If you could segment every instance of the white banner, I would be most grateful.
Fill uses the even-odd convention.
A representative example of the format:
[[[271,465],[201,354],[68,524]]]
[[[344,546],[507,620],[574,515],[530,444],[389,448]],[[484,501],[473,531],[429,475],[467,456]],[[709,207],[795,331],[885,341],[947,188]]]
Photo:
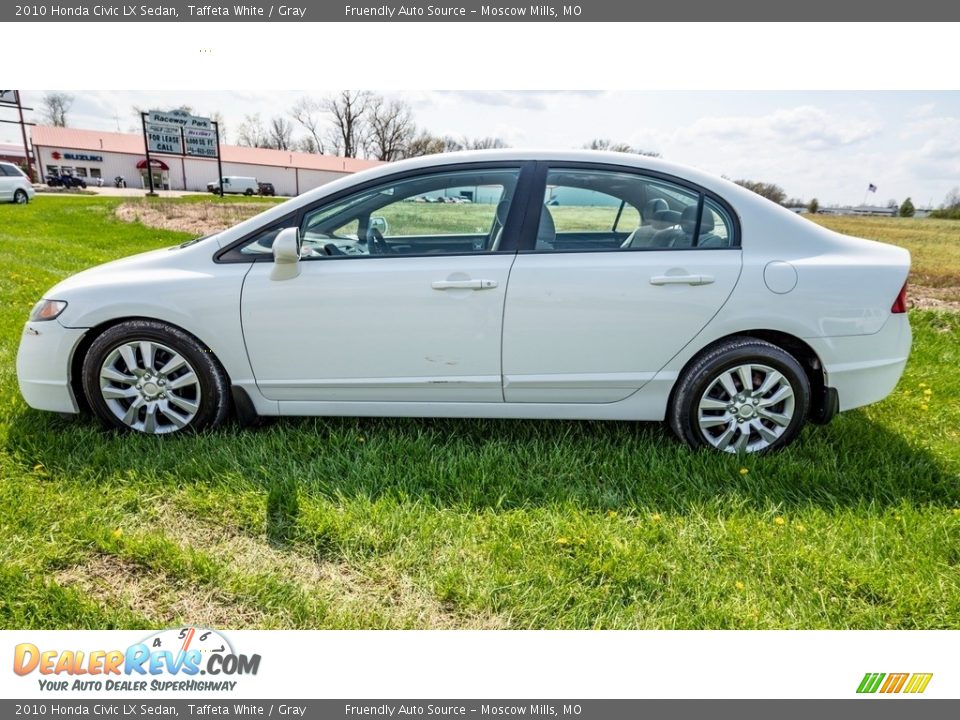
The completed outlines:
[[[960,674],[956,660],[957,631],[210,631],[200,628],[176,628],[165,631],[0,631],[0,692],[3,698],[77,699],[109,695],[118,700],[135,697],[302,698],[516,698],[539,697],[599,699],[648,698],[786,698],[908,700],[916,698],[960,698]],[[878,674],[896,676],[896,692],[886,692],[882,682],[871,684]]]

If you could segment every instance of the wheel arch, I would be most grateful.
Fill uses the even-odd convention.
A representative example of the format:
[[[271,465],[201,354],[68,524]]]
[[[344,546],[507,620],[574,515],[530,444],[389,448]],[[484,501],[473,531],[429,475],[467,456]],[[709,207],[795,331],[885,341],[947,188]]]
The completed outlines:
[[[800,338],[787,332],[767,329],[750,329],[732,333],[716,338],[698,351],[686,362],[680,372],[679,377],[705,353],[722,343],[736,337],[749,337],[765,341],[779,348],[793,356],[804,370],[810,384],[811,393],[808,419],[815,423],[825,424],[831,420],[838,410],[836,391],[827,386],[822,363],[818,355],[810,345]],[[668,402],[672,405],[678,382],[671,390]]]
[[[129,321],[146,321],[158,323],[169,326],[188,335],[201,345],[209,350],[211,356],[220,367],[227,379],[228,388],[233,382],[227,369],[206,342],[195,333],[177,324],[161,318],[139,315],[112,318],[88,329],[74,348],[69,367],[69,380],[70,388],[78,407],[83,414],[88,414],[92,411],[87,401],[83,388],[82,367],[84,359],[94,341],[105,332],[111,328]]]

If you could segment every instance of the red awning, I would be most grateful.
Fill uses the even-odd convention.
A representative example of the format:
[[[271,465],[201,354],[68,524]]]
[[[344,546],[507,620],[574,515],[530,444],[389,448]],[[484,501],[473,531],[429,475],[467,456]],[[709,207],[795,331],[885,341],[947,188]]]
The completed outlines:
[[[150,162],[153,169],[165,170],[169,170],[169,167],[161,160],[152,157]],[[137,169],[145,169],[147,166],[147,162],[145,158],[136,164]]]

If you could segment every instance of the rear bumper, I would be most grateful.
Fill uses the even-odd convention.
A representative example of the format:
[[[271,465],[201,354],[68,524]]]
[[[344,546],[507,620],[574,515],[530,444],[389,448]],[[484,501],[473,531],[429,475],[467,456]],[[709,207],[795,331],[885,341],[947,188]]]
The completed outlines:
[[[74,351],[86,330],[64,327],[56,320],[40,322],[29,322],[25,325],[18,352],[16,366],[20,392],[27,404],[34,409],[66,413],[79,413],[79,408],[70,385],[70,366]]]
[[[888,396],[895,388],[904,370],[910,351],[912,336],[907,314],[891,314],[884,326],[876,333],[867,335],[815,338],[805,339],[819,356],[824,368],[826,386],[836,390],[839,402],[839,410],[844,411],[877,402]]]

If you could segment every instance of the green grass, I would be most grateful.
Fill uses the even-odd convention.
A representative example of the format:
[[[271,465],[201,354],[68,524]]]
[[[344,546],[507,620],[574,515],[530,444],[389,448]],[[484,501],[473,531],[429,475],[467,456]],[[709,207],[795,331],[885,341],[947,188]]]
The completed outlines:
[[[899,389],[883,403],[839,416],[829,427],[808,427],[796,444],[774,457],[742,458],[690,453],[657,424],[511,421],[332,419],[283,420],[256,431],[232,427],[199,436],[162,439],[104,433],[90,420],[70,421],[26,408],[16,389],[14,357],[27,309],[60,277],[111,258],[180,241],[186,236],[116,221],[111,212],[120,200],[39,198],[27,207],[0,207],[0,628],[127,628],[205,621],[221,627],[804,628],[960,628],[960,313],[913,312],[914,352]]]

